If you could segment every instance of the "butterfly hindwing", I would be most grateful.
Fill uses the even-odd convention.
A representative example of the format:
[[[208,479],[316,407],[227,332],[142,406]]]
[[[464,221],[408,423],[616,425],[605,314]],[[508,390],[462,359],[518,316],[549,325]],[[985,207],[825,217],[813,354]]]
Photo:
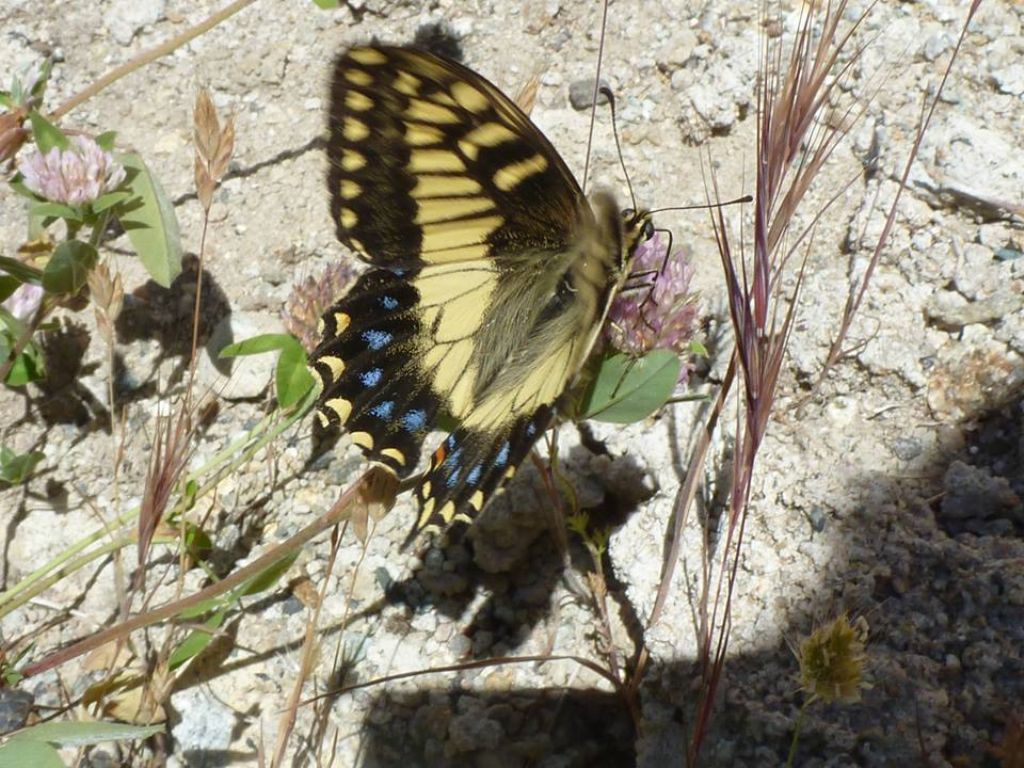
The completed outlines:
[[[403,478],[414,469],[419,457],[424,436],[434,427],[441,402],[419,367],[418,358],[419,345],[418,294],[409,282],[387,270],[373,270],[364,274],[348,294],[324,315],[323,340],[313,355],[312,369],[323,385],[318,416],[325,427],[345,428],[370,459],[382,462]]]
[[[513,476],[541,434],[551,425],[554,414],[552,407],[543,406],[531,415],[520,418],[502,432],[478,432],[460,428],[448,435],[432,456],[429,469],[416,490],[421,509],[416,530],[443,530],[455,522],[471,522],[473,516],[482,510],[488,499]]]

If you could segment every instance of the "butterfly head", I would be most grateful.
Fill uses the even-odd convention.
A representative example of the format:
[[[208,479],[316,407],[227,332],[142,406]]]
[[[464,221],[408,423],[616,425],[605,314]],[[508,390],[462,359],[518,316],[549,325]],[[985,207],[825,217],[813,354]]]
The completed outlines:
[[[654,234],[654,226],[649,211],[626,208],[622,210],[624,237],[626,244],[635,244],[648,241]]]
[[[622,210],[622,239],[623,269],[628,272],[634,255],[638,246],[652,238],[655,230],[649,211],[627,208]]]

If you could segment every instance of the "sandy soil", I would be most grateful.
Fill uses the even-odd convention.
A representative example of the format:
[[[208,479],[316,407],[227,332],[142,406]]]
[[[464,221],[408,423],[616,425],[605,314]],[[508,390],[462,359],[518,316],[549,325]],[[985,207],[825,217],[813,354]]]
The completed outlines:
[[[909,149],[924,98],[937,87],[965,16],[960,5],[929,0],[876,7],[844,97],[868,106],[797,218],[807,224],[838,190],[838,199],[816,227],[774,421],[758,461],[733,607],[729,662],[702,765],[782,765],[803,698],[793,649],[813,628],[845,611],[871,626],[862,701],[809,708],[797,766],[1000,765],[994,749],[1024,716],[1024,408],[1024,256],[1024,5],[985,1],[944,92],[862,311],[850,331],[850,355],[812,392],[852,280],[866,264]],[[237,148],[230,177],[217,192],[206,248],[205,328],[220,324],[238,338],[275,329],[293,284],[344,257],[329,215],[321,147],[330,61],[345,46],[371,38],[406,43],[426,24],[444,21],[460,39],[467,63],[513,94],[534,74],[540,80],[534,118],[576,172],[583,168],[590,116],[569,106],[569,85],[595,74],[600,3],[362,0],[329,12],[308,3],[263,0],[162,60],[112,85],[68,116],[64,126],[95,133],[116,128],[119,145],[141,152],[173,199],[187,252],[198,252],[202,218],[192,184],[191,107],[198,85],[210,87],[219,110],[236,118]],[[734,428],[731,407],[711,450],[702,502],[688,523],[681,559],[663,618],[649,628],[674,499],[705,404],[682,403],[628,429],[594,424],[590,441],[564,426],[559,455],[587,505],[620,511],[606,556],[613,647],[627,659],[645,642],[653,657],[642,689],[639,733],[608,681],[572,661],[502,665],[413,677],[301,706],[290,752],[296,764],[387,766],[682,766],[699,681],[694,613],[709,520],[717,548]],[[503,655],[562,654],[608,663],[609,642],[587,587],[588,556],[577,540],[564,568],[531,467],[463,543],[399,550],[414,514],[405,496],[364,546],[346,533],[326,585],[313,675],[301,698],[381,676]],[[63,330],[46,341],[52,379],[25,392],[0,391],[2,442],[19,451],[38,446],[47,456],[27,486],[0,490],[6,587],[140,501],[158,412],[181,389],[195,272],[164,291],[148,281],[122,238],[109,251],[132,294],[119,327],[116,397],[125,435],[121,449],[110,429],[106,354],[90,312],[62,313]],[[709,157],[724,197],[752,191],[759,20],[750,3],[616,0],[609,9],[602,73],[617,94],[623,158],[642,206],[659,207],[702,203]],[[312,587],[324,580],[331,543],[324,537],[305,548],[282,582],[231,615],[220,637],[177,683],[168,701],[170,766],[256,765],[258,749],[272,750],[298,670]],[[249,461],[188,513],[213,536],[216,567],[226,574],[313,521],[363,468],[346,440],[316,454],[307,420]],[[215,2],[35,4],[8,0],[1,11],[0,61],[19,70],[48,53],[57,59],[47,103],[51,108],[112,68],[207,17]],[[1,621],[4,645],[40,630],[30,658],[97,631],[117,618],[119,569],[135,565],[133,548],[121,562],[101,558]],[[674,213],[657,217],[693,255],[711,359],[692,383],[696,392],[716,393],[732,346],[718,253],[705,212]],[[196,440],[198,466],[255,425],[268,410],[269,358],[227,376],[207,361],[199,381],[223,395]],[[21,683],[40,707],[57,706],[92,680],[79,661]],[[593,145],[594,183],[625,194],[607,116],[600,113]],[[10,256],[25,235],[22,204],[9,194],[0,206],[0,249]],[[155,604],[175,596],[177,559],[165,548],[156,553],[149,578]],[[800,5],[785,3],[775,26],[792,35]],[[89,765],[125,765],[115,747],[107,746]],[[195,569],[180,584],[186,594],[206,583]],[[164,635],[157,630],[135,643],[140,654]]]

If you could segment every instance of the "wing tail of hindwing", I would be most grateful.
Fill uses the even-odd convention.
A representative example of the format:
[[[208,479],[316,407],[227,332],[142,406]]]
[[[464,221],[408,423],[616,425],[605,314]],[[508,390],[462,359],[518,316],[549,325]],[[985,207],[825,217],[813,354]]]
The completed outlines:
[[[469,523],[483,508],[489,498],[513,476],[538,438],[552,423],[555,411],[549,405],[496,431],[482,431],[460,428],[450,433],[432,455],[430,465],[415,491],[420,507],[420,514],[413,533],[425,530],[439,532],[458,522]]]

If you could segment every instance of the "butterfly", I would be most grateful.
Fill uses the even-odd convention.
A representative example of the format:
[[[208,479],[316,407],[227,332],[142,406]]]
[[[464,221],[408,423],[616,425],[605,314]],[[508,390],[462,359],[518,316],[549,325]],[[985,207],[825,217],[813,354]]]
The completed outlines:
[[[411,47],[352,47],[337,59],[331,89],[328,186],[338,239],[372,266],[321,319],[321,340],[309,364],[322,389],[316,412],[327,429],[343,427],[368,458],[404,479],[415,470],[428,432],[453,423],[415,488],[420,511],[413,532],[446,530],[454,521],[470,522],[515,472],[541,434],[551,426],[595,344],[611,300],[625,282],[635,247],[654,232],[648,213],[620,209],[607,192],[586,197],[559,154],[519,107],[483,76],[452,60]]]

